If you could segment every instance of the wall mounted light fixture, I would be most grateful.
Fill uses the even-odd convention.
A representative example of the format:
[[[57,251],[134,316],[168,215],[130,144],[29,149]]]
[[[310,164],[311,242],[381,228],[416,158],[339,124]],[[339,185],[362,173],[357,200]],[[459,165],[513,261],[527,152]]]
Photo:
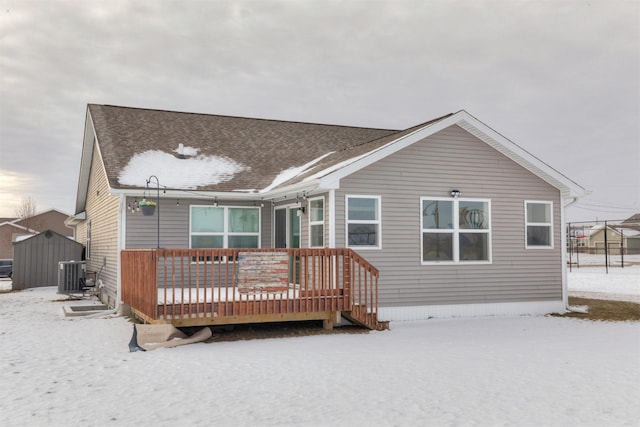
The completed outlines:
[[[455,189],[453,191],[452,189],[450,193],[453,198],[458,198],[461,194],[461,192],[459,190]]]

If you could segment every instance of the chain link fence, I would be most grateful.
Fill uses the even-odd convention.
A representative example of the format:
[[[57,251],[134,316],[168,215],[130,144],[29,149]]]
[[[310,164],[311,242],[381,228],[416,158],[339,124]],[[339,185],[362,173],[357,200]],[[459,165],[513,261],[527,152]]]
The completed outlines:
[[[567,258],[569,269],[594,266],[605,267],[607,271],[611,267],[625,268],[625,266],[640,265],[640,214],[637,214],[626,220],[610,220],[586,222],[576,222],[568,223],[566,228]]]

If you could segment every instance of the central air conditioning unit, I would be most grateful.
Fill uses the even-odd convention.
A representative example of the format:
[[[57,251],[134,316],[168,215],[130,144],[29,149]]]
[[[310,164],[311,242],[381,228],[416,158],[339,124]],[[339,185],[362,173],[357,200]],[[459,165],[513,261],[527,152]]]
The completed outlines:
[[[85,261],[59,261],[58,278],[58,293],[82,293],[86,282],[85,278],[86,276],[86,266]]]

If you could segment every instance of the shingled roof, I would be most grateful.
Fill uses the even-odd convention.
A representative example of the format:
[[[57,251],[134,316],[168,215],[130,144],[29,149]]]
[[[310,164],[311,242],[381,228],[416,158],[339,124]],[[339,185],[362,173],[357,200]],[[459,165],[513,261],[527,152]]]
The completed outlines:
[[[278,185],[287,185],[298,182],[308,175],[333,166],[348,159],[360,156],[409,132],[414,128],[403,131],[236,117],[176,112],[90,104],[88,109],[111,188],[118,189],[143,188],[146,180],[141,178],[133,183],[122,177],[132,159],[144,152],[161,152],[177,158],[182,156],[177,153],[179,145],[198,150],[193,159],[221,159],[228,164],[235,165],[238,173],[227,173],[220,181],[204,185],[196,181],[172,186],[170,182],[168,188],[223,192],[238,191],[258,191],[274,187],[274,181],[282,172],[307,165],[307,169],[282,181]],[[164,184],[162,170],[154,172]],[[145,172],[140,175],[146,177],[150,174]],[[212,169],[217,164],[212,162]]]
[[[258,194],[267,199],[292,192],[336,188],[341,178],[354,172],[450,126],[457,125],[560,190],[562,197],[581,197],[587,193],[585,189],[495,131],[465,111],[461,110],[403,130],[380,129],[189,113],[89,104],[87,112],[87,122],[75,212],[80,214],[85,208],[92,152],[97,145],[112,190],[130,194],[145,188],[147,179],[154,174],[167,190],[234,194],[233,198],[243,198]]]

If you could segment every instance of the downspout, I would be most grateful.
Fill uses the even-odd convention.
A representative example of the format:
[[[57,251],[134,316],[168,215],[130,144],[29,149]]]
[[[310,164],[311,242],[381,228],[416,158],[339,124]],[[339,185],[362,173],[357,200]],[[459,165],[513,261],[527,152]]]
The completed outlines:
[[[118,218],[117,221],[118,236],[117,245],[116,268],[116,278],[117,282],[116,291],[116,302],[115,309],[119,310],[122,303],[121,266],[121,259],[120,254],[124,247],[126,232],[127,196],[121,193],[120,197]]]
[[[563,303],[567,311],[571,311],[568,302],[568,288],[567,265],[567,261],[566,246],[567,242],[566,240],[567,236],[566,223],[565,213],[565,209],[570,206],[577,202],[578,198],[574,196],[568,203],[561,205],[561,251],[562,273],[562,285]]]

